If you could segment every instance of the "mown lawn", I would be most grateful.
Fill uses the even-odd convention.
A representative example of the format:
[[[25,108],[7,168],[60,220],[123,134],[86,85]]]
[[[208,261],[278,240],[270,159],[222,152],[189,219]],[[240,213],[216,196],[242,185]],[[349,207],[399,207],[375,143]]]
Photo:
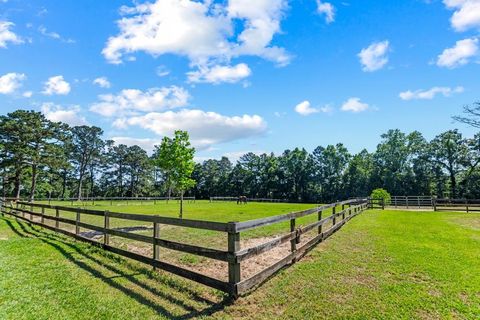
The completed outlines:
[[[0,319],[159,319],[168,318],[187,319],[191,318],[310,319],[450,319],[480,319],[480,214],[386,211],[370,210],[355,218],[329,239],[315,248],[302,260],[281,272],[255,291],[233,303],[218,292],[165,273],[157,273],[137,263],[105,253],[89,246],[7,218],[0,218]]]

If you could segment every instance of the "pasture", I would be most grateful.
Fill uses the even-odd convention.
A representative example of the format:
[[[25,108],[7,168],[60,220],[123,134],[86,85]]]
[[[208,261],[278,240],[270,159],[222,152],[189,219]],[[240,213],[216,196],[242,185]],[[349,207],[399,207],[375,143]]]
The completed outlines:
[[[57,318],[80,319],[167,319],[214,318],[223,319],[240,318],[283,319],[350,318],[381,318],[426,319],[449,318],[477,319],[480,315],[480,214],[470,213],[395,211],[368,210],[351,221],[330,238],[316,247],[302,260],[281,272],[255,291],[233,303],[222,293],[163,272],[155,272],[141,264],[125,259],[71,239],[7,217],[0,218],[0,267],[2,274],[0,281],[0,319],[38,319]]]
[[[120,254],[132,253],[139,256],[135,259],[151,264],[155,262],[144,261],[144,257],[151,258],[185,270],[197,273],[197,275],[182,275],[193,280],[206,276],[223,282],[212,286],[232,292],[232,286],[225,289],[225,284],[249,279],[255,275],[257,280],[264,276],[258,273],[282,260],[286,261],[293,248],[288,242],[294,241],[300,248],[299,255],[319,239],[321,227],[307,226],[317,222],[320,216],[312,208],[318,206],[311,204],[261,203],[254,202],[244,205],[238,205],[232,202],[210,202],[206,201],[190,202],[185,205],[184,221],[176,218],[179,204],[175,201],[165,202],[120,201],[114,202],[106,201],[93,203],[71,202],[61,202],[38,206],[23,202],[19,203],[21,216],[54,229],[64,230],[85,240],[107,244]],[[277,219],[280,215],[293,212],[301,215],[293,220],[283,219],[275,223],[247,229],[238,234],[239,239],[235,251],[246,250],[238,260],[232,261],[227,254],[233,253],[230,248],[230,237],[224,228],[232,226],[228,222],[238,221],[249,222],[273,216]],[[322,225],[327,237],[341,226],[340,220],[356,213],[356,207],[342,214],[339,210],[346,206],[338,204],[326,206],[322,213],[324,218]],[[151,219],[156,217],[173,218],[180,224],[165,221],[152,224]],[[234,279],[230,278],[231,262],[238,264],[238,276]],[[241,290],[246,290],[258,281],[245,282]],[[104,227],[111,230],[107,240],[104,236]],[[296,236],[302,227],[306,227],[305,235]],[[162,240],[157,245],[153,245],[152,237]],[[40,217],[40,213],[46,217],[56,217],[60,222],[51,219]],[[105,222],[105,212],[108,212],[108,228]],[[333,209],[338,209],[335,216],[330,215]],[[193,226],[188,228],[187,220],[192,221]],[[306,215],[301,213],[308,208],[310,213]],[[212,285],[210,279],[205,279],[207,285]],[[128,220],[117,216],[129,215]],[[208,227],[199,225],[204,220]],[[28,212],[36,212],[33,216]],[[217,225],[211,228],[212,223]]]

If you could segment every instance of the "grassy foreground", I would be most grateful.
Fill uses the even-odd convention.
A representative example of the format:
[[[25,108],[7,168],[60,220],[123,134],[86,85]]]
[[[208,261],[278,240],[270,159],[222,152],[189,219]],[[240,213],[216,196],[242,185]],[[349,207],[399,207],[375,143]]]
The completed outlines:
[[[8,218],[0,218],[0,319],[159,319],[168,318],[187,319],[192,318],[319,319],[323,318],[346,319],[398,318],[405,319],[479,319],[480,312],[480,214],[383,211],[366,211],[329,239],[318,246],[300,262],[284,270],[250,295],[231,303],[220,293],[164,273],[155,273],[140,264],[104,253],[94,248]]]

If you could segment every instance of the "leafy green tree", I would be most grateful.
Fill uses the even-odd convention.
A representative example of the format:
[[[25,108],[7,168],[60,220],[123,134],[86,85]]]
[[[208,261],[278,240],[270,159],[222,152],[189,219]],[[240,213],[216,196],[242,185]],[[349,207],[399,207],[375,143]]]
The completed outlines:
[[[351,197],[367,196],[371,188],[371,177],[373,170],[373,159],[372,155],[368,151],[364,149],[359,153],[353,156],[349,162],[346,170],[343,176],[343,186],[345,193],[346,198]]]
[[[370,198],[375,199],[382,199],[385,204],[390,203],[391,197],[390,193],[386,190],[382,188],[378,188],[373,190],[370,196]]]
[[[1,166],[5,168],[9,167],[13,168],[15,185],[14,190],[14,197],[20,198],[21,182],[21,178],[28,168],[30,179],[29,198],[31,202],[34,199],[37,186],[37,181],[39,173],[48,167],[55,167],[61,164],[57,155],[61,150],[62,140],[64,130],[66,130],[66,126],[59,123],[53,123],[47,119],[42,113],[33,111],[18,110],[5,116],[0,117],[0,141],[4,155],[1,161]]]
[[[342,195],[342,178],[348,165],[351,156],[343,144],[340,143],[336,145],[330,145],[325,148],[320,146],[315,149],[313,153],[313,159],[315,166],[315,175],[320,188],[323,200],[331,201],[338,200]]]
[[[78,178],[77,181],[77,188],[76,193],[78,200],[82,199],[83,184],[89,168],[92,176],[92,165],[97,164],[97,160],[101,157],[104,151],[105,143],[101,138],[103,130],[94,126],[91,127],[87,126],[76,126],[71,129],[72,133],[71,146],[71,160],[76,169]]]
[[[195,181],[191,178],[195,165],[193,158],[194,158],[195,149],[190,145],[188,132],[177,130],[175,133],[174,138],[164,137],[160,146],[156,146],[157,152],[156,151],[157,157],[154,162],[161,170],[165,172],[168,177],[169,189],[172,188],[179,192],[181,200],[180,201],[180,210],[179,217],[183,218],[183,198],[185,191],[191,188],[195,185]]]
[[[304,149],[295,148],[294,150],[286,150],[279,159],[279,171],[280,179],[279,177],[280,188],[283,192],[283,198],[286,198],[297,201],[312,201],[312,192],[311,192],[313,181],[314,171],[313,160],[310,154]]]
[[[464,139],[459,131],[455,129],[444,132],[434,138],[430,143],[429,148],[430,160],[441,168],[447,172],[450,182],[450,197],[455,198],[458,196],[457,191],[457,181],[459,174],[465,170],[465,166],[468,160],[469,151],[466,140]]]
[[[150,185],[151,171],[151,162],[145,150],[143,150],[140,146],[135,145],[128,148],[125,159],[126,168],[128,173],[129,185],[130,183],[129,192],[130,197],[136,197],[141,194],[147,191]]]

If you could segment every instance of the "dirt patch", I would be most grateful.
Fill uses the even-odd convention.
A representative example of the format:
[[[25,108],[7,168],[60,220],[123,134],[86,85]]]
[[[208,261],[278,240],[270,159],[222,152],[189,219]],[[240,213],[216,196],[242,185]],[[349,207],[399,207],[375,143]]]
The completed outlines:
[[[430,289],[428,292],[429,295],[433,297],[438,298],[442,296],[442,292],[440,290],[434,289]]]
[[[441,319],[441,317],[438,313],[434,313],[430,311],[424,310],[417,310],[416,313],[416,318],[421,319],[428,320],[437,319]]]
[[[153,230],[153,227],[149,226],[132,226],[134,227],[129,227],[115,228],[111,229],[113,230],[125,232],[133,232],[140,231]],[[81,236],[92,239],[97,240],[100,238],[102,238],[104,233],[99,231],[85,231],[78,234]]]
[[[466,217],[468,218],[462,217],[457,217],[453,218],[448,219],[450,222],[463,227],[470,229],[476,230],[480,230],[480,217]]]
[[[177,266],[203,274],[224,281],[228,281],[228,263],[226,262],[181,252],[164,248],[160,248],[160,260]],[[288,241],[277,246],[266,252],[245,260],[241,264],[241,279],[247,279],[267,268],[286,257],[291,253],[291,243]],[[149,257],[153,257],[153,246],[149,244],[126,240],[123,238],[115,236],[110,236],[110,244],[116,247],[144,256]],[[278,236],[262,237],[241,240],[241,250],[255,247],[278,238]],[[151,230],[152,226],[135,226],[114,229],[125,232],[139,232]],[[317,235],[317,231],[315,230],[302,235],[297,246],[298,249]],[[99,241],[103,240],[103,233],[96,231],[81,232],[82,236]],[[368,286],[372,286],[371,279],[363,278],[361,279],[353,279],[352,281],[364,284]],[[305,259],[311,259],[308,255]],[[206,245],[199,244],[201,247]]]

